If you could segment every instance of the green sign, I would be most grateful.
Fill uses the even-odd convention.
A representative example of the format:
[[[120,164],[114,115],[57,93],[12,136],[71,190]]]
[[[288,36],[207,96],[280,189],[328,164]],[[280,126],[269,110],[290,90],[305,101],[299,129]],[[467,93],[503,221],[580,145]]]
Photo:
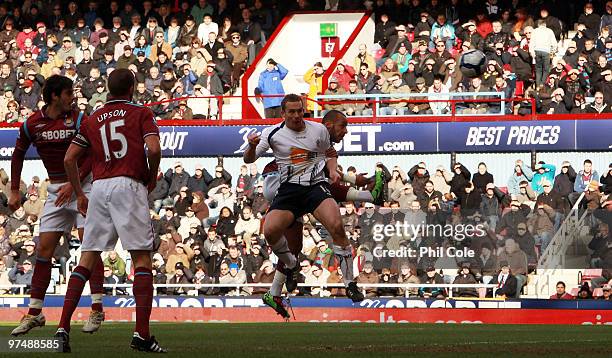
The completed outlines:
[[[337,23],[321,23],[320,26],[320,37],[336,37],[337,35]]]

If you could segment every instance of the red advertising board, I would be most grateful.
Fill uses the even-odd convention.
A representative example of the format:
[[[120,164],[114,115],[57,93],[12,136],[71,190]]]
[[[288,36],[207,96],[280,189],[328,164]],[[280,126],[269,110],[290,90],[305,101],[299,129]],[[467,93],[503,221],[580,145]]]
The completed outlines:
[[[448,308],[416,308],[412,309],[380,308],[303,308],[294,308],[296,322],[383,323],[439,323],[490,324],[543,324],[612,325],[612,313],[608,310],[539,309],[476,309]],[[251,322],[280,322],[280,318],[268,308],[153,308],[151,320],[159,322],[226,322],[230,323]],[[110,307],[105,309],[107,321],[131,322],[135,320],[135,308]],[[17,322],[28,309],[24,307],[18,308],[0,308],[0,322]],[[50,307],[43,309],[48,321],[58,321],[61,314],[61,307]],[[73,318],[78,321],[86,321],[90,308],[78,308]]]

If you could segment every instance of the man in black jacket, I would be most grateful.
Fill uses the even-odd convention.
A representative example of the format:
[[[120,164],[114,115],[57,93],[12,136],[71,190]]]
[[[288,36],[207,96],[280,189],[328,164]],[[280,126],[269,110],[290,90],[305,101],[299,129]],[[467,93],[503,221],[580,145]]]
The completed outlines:
[[[484,162],[480,162],[478,166],[478,172],[473,174],[472,181],[474,185],[480,194],[485,194],[487,184],[495,182],[494,181],[493,175],[488,172],[486,164]]]
[[[494,276],[490,284],[498,284],[497,288],[490,290],[490,296],[492,296],[492,290],[495,290],[495,296],[501,296],[504,298],[512,298],[516,296],[517,288],[517,281],[515,276],[511,274],[509,264],[505,261],[501,261],[501,269],[498,275]]]
[[[209,190],[219,186],[223,184],[225,184],[231,187],[232,176],[221,166],[219,164],[215,169],[215,175],[208,185],[209,189]]]
[[[527,216],[531,211],[530,207],[525,204],[521,205],[518,200],[511,200],[511,210],[503,215],[499,223],[496,228],[495,233],[501,233],[505,228],[507,231],[507,235],[516,235],[517,231],[516,229],[519,223],[527,223]]]
[[[450,184],[450,188],[451,192],[455,194],[455,196],[459,197],[464,194],[464,189],[466,185],[470,180],[471,175],[468,169],[460,163],[455,163],[452,168],[454,175],[451,180]]]
[[[195,172],[193,176],[189,178],[187,187],[193,192],[197,192],[198,191],[202,192],[206,197],[209,190],[209,185],[213,180],[212,176],[208,172],[201,164],[196,164],[195,168]]]
[[[553,186],[553,190],[559,194],[565,202],[566,210],[569,205],[569,195],[573,192],[574,184],[576,177],[576,172],[568,161],[564,161],[562,164],[561,171],[555,178]]]
[[[179,194],[180,188],[184,187],[188,187],[189,174],[186,171],[185,172],[181,162],[175,162],[174,169],[168,169],[165,174],[164,178],[169,184],[168,195],[172,198]]]
[[[566,207],[563,198],[556,192],[552,190],[553,188],[552,184],[548,181],[543,181],[542,185],[544,190],[541,194],[538,195],[536,202],[538,205],[543,204],[550,206],[555,212],[555,220],[554,225],[555,231],[559,228],[565,212]]]
[[[430,175],[428,171],[424,162],[420,162],[409,170],[407,174],[411,180],[411,183],[414,189],[414,193],[418,196],[423,194],[425,185],[430,179]]]

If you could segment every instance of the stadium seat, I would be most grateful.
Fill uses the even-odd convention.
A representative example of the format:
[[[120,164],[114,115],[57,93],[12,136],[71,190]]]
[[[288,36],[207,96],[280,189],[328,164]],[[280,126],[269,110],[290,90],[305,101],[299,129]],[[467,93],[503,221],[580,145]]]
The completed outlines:
[[[581,284],[585,282],[589,282],[594,278],[603,276],[602,275],[602,269],[600,268],[597,268],[593,269],[585,269],[581,276],[580,283]]]

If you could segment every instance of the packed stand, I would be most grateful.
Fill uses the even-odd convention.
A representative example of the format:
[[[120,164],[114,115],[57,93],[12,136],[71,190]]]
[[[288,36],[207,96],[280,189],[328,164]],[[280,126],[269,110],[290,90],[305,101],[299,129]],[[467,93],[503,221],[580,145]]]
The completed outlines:
[[[114,68],[129,68],[136,74],[138,82],[134,102],[151,105],[159,119],[217,118],[221,99],[196,99],[192,96],[220,96],[233,94],[244,71],[252,62],[282,18],[291,11],[372,10],[376,23],[374,43],[360,45],[359,54],[353,61],[339,62],[323,92],[322,76],[325,70],[320,62],[305,70],[304,81],[310,85],[309,98],[325,94],[394,94],[394,100],[378,104],[381,115],[428,114],[446,114],[452,111],[444,93],[504,92],[505,98],[515,98],[506,105],[506,113],[530,114],[534,100],[537,113],[609,113],[612,102],[612,39],[609,34],[612,21],[612,1],[585,3],[543,1],[534,7],[520,1],[415,0],[409,1],[287,1],[241,0],[143,1],[113,1],[64,2],[53,1],[26,2],[20,7],[11,2],[0,3],[0,122],[13,123],[23,122],[35,109],[43,105],[40,96],[44,79],[53,74],[63,74],[74,80],[79,109],[88,113],[102,105],[107,97],[106,78]],[[282,82],[287,70],[269,58],[267,69],[261,73],[255,94],[283,94]],[[486,69],[478,79],[465,78],[459,68],[460,54],[471,49],[480,49],[486,56]],[[456,113],[476,114],[500,113],[500,102],[459,102],[455,104]],[[372,115],[372,105],[363,101],[350,103],[326,103],[323,110],[338,108],[350,115]],[[278,99],[263,98],[267,117],[278,117]],[[424,93],[406,103],[398,93]],[[452,99],[481,98],[477,94]],[[428,101],[426,96],[432,93],[438,101]]]
[[[556,164],[539,162],[532,168],[518,159],[510,178],[493,178],[484,162],[470,169],[457,162],[449,168],[430,168],[423,162],[410,166],[390,166],[391,170],[379,163],[375,166],[385,177],[384,205],[377,207],[371,203],[341,202],[342,221],[355,252],[354,269],[357,283],[430,283],[497,284],[496,296],[518,297],[565,216],[583,193],[579,206],[590,213],[589,229],[593,236],[589,244],[590,256],[584,267],[599,268],[601,276],[591,279],[591,290],[604,287],[612,279],[609,269],[612,265],[612,241],[609,228],[612,210],[612,164],[600,174],[588,159],[581,163],[562,162],[559,169]],[[256,165],[241,165],[239,173],[228,173],[221,159],[214,169],[196,165],[189,173],[180,161],[158,175],[157,185],[148,197],[155,235],[154,276],[157,284],[256,283],[271,283],[277,259],[266,244],[262,231],[262,220],[270,204],[264,197],[262,176]],[[0,286],[5,285],[4,291],[18,293],[17,289],[6,289],[9,284],[30,285],[38,232],[38,217],[47,196],[47,181],[34,176],[31,183],[21,183],[23,207],[13,213],[8,212],[6,195],[0,193],[0,258]],[[293,294],[312,296],[344,296],[343,288],[325,288],[325,283],[342,283],[342,275],[332,251],[329,236],[313,218],[307,215],[304,219],[302,250],[299,258],[302,282],[323,287],[301,288]],[[128,253],[119,246],[116,251],[105,254],[104,265],[105,284],[131,283],[133,273]],[[213,288],[193,287],[158,289],[159,294],[244,295],[265,293],[266,288]],[[458,250],[469,249],[475,252],[474,258],[433,257],[424,255],[413,257],[388,257],[380,253],[390,250],[447,249],[451,246]],[[446,297],[450,293],[444,288],[403,289],[366,287],[367,296],[397,296]],[[78,248],[77,234],[62,240],[53,257],[58,269],[54,276],[54,284],[65,282],[65,265]],[[413,225],[436,225],[454,228],[450,232],[420,230],[376,238],[376,225],[393,225],[404,222]],[[494,294],[491,290],[461,288],[453,292],[453,296],[480,297]],[[0,170],[3,193],[10,184],[4,170]],[[468,225],[481,225],[482,231],[461,231]],[[352,177],[358,173],[354,167],[348,167],[345,172]],[[127,291],[119,287],[114,293],[121,294]]]
[[[319,62],[303,77],[310,86],[310,98],[317,94],[323,95],[347,96],[343,102],[324,99],[323,111],[334,109],[344,111],[347,115],[368,116],[372,115],[375,98],[379,115],[456,114],[532,114],[534,108],[538,114],[593,113],[610,113],[612,101],[612,39],[610,35],[612,20],[612,2],[596,2],[579,5],[572,2],[556,2],[544,1],[528,8],[527,3],[491,0],[483,1],[376,1],[372,4],[376,19],[374,44],[359,44],[359,53],[352,62],[340,60],[332,74],[325,92],[316,91],[321,87],[320,78],[325,71]],[[461,70],[461,56],[469,50],[480,50],[485,54],[483,74],[470,79]],[[505,98],[514,100],[505,102],[505,109],[502,113],[500,101],[461,102],[465,99],[499,99],[499,96],[477,95],[483,92],[503,93]],[[398,94],[416,94],[403,98]]]

